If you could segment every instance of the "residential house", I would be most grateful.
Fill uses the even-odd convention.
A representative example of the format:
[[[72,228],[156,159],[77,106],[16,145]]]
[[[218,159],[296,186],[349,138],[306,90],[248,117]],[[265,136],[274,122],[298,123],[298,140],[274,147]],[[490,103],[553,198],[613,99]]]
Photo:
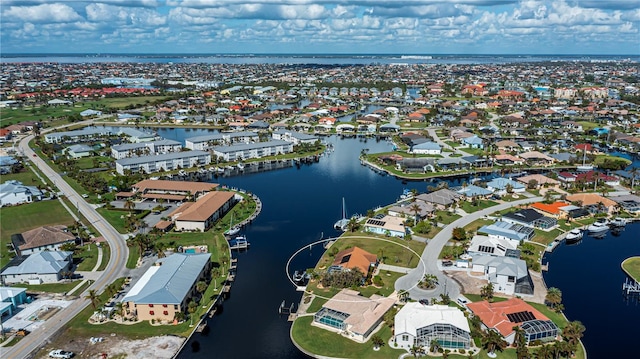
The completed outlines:
[[[370,218],[365,222],[364,229],[367,232],[378,234],[403,238],[407,235],[407,228],[404,226],[405,218],[396,217],[387,215],[381,218]]]
[[[466,145],[471,148],[478,149],[484,149],[484,144],[483,139],[479,137],[476,135],[473,136],[465,138],[462,139],[462,143]]]
[[[483,255],[477,254],[472,257],[472,272],[483,273],[485,279],[492,283],[495,292],[503,293],[509,295],[532,295],[534,291],[534,285],[528,271],[526,262],[520,259],[506,256],[499,256]]]
[[[4,270],[0,274],[0,278],[4,284],[26,283],[32,285],[46,283],[56,283],[65,277],[66,273],[70,273],[73,268],[73,252],[67,251],[43,251],[20,257],[15,257]]]
[[[394,341],[399,347],[408,350],[415,347],[420,347],[428,349],[433,341],[437,340],[441,348],[453,350],[458,349],[470,349],[471,343],[470,328],[467,319],[464,314],[460,309],[443,305],[427,305],[417,302],[410,302],[402,306],[395,316],[394,321]]]
[[[525,340],[528,344],[538,340],[544,342],[556,340],[561,330],[546,316],[529,304],[518,298],[512,298],[505,301],[491,303],[487,301],[476,302],[467,304],[467,306],[482,322],[485,329],[490,329],[495,330],[502,335],[509,344],[513,344],[516,338],[516,334],[513,328],[517,326],[521,328],[524,332]]]
[[[529,165],[534,166],[549,166],[554,164],[555,159],[543,153],[536,151],[530,151],[523,153],[519,154],[519,157],[525,160]]]
[[[209,276],[212,265],[210,253],[191,254],[175,253],[167,257],[158,259],[153,266],[149,268],[129,291],[122,300],[128,314],[133,316],[140,320],[152,320],[164,322],[170,322],[176,320],[176,313],[180,312],[185,313],[187,309],[189,301],[199,295],[196,286],[197,282],[204,280]]]
[[[397,217],[416,218],[416,213],[413,209],[414,203],[417,207],[418,211],[417,215],[419,220],[421,220],[429,216],[432,216],[435,211],[435,207],[431,204],[420,201],[416,201],[406,205],[398,206],[392,206],[387,209],[387,215]]]
[[[494,236],[474,235],[471,240],[467,252],[470,255],[485,255],[509,257],[516,258],[520,258],[520,252],[517,248],[519,242]]]
[[[458,193],[464,196],[468,201],[475,197],[486,198],[494,193],[489,189],[473,185],[468,185],[463,187],[462,187],[456,191]]]
[[[93,153],[93,148],[87,145],[79,144],[75,144],[65,148],[64,152],[66,152],[67,156],[74,159],[91,156]]]
[[[502,217],[502,221],[503,221],[515,224],[519,224],[533,228],[548,229],[555,227],[557,224],[557,219],[545,216],[533,209],[521,209],[517,211],[505,214]]]
[[[363,279],[373,272],[378,264],[378,260],[376,255],[368,252],[356,246],[357,247],[351,247],[337,253],[333,262],[333,267],[335,268],[339,267],[343,270],[359,270],[363,275]]]
[[[567,212],[563,210],[566,207],[570,205],[570,204],[562,201],[558,201],[553,203],[549,204],[541,202],[537,202],[530,204],[530,208],[535,210],[546,216],[552,217],[558,219],[566,218]]]
[[[34,202],[42,200],[43,196],[43,191],[34,186],[24,186],[21,182],[14,180],[10,180],[0,184],[0,207]]]
[[[383,316],[394,306],[396,298],[388,298],[375,294],[368,298],[361,296],[357,291],[349,289],[343,289],[326,302],[319,311],[314,314],[312,325],[320,327],[324,329],[343,334],[347,338],[360,343],[366,342],[383,321]]]
[[[425,142],[418,144],[414,145],[409,149],[408,153],[418,154],[439,155],[441,152],[441,146],[436,143],[432,142]]]
[[[46,251],[58,251],[62,245],[69,243],[75,243],[76,239],[75,235],[68,231],[66,226],[62,225],[53,225],[51,226],[43,226],[18,234],[12,235],[11,239],[14,250],[17,256],[26,255]]]
[[[612,199],[605,197],[595,193],[577,193],[565,196],[566,200],[570,202],[579,204],[580,207],[604,207],[600,209],[609,214],[613,214],[617,209],[617,202]]]
[[[439,209],[444,209],[457,202],[461,199],[462,195],[453,191],[449,189],[443,188],[430,193],[424,193],[419,195],[415,197],[417,200],[432,204]]]
[[[517,182],[510,178],[500,177],[502,178],[497,178],[493,179],[487,183],[487,188],[497,194],[502,195],[509,193],[509,189],[514,193],[521,193],[525,192],[526,188],[523,184]]]
[[[9,317],[13,316],[14,311],[17,311],[19,305],[21,305],[30,302],[30,301],[26,293],[26,288],[14,287],[0,287],[0,317],[4,317],[7,312]],[[22,329],[20,328],[13,328],[7,327],[7,323],[3,323],[3,330]]]
[[[516,178],[516,182],[517,181],[528,187],[531,182],[536,184],[534,188],[539,188],[542,186],[554,186],[560,183],[556,180],[540,174],[533,174],[531,175],[521,176]]]
[[[517,245],[521,244],[524,241],[531,240],[535,234],[535,232],[533,228],[519,224],[502,221],[497,221],[492,224],[483,226],[478,229],[477,233],[486,235],[500,239],[505,239],[510,241]]]

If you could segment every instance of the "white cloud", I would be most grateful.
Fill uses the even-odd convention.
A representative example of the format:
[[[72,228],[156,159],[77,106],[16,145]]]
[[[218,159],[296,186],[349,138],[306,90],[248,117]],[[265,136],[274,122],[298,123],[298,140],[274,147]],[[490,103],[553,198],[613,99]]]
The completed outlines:
[[[74,10],[66,4],[53,3],[55,4],[44,4],[33,6],[12,6],[2,12],[3,18],[10,17],[21,20],[26,21],[39,23],[40,22],[68,22],[82,20],[82,17]]]

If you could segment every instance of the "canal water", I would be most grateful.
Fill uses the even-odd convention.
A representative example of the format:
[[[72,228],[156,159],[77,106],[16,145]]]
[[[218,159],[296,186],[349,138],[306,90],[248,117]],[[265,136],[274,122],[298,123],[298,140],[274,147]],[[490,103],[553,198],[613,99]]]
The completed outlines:
[[[230,297],[222,303],[222,308],[208,323],[209,329],[206,334],[195,333],[178,358],[307,358],[290,342],[288,317],[277,312],[283,301],[287,307],[294,302],[296,308],[302,294],[296,291],[285,270],[286,263],[294,252],[320,239],[340,235],[332,226],[341,217],[343,197],[348,216],[394,202],[406,188],[424,192],[428,186],[438,185],[433,181],[403,182],[391,176],[380,175],[361,165],[358,158],[364,148],[371,153],[391,151],[391,144],[385,141],[354,139],[343,139],[333,136],[323,139],[333,146],[333,150],[322,156],[317,163],[293,166],[278,170],[212,179],[222,185],[243,189],[258,195],[263,203],[263,210],[259,217],[243,231],[251,245],[249,251],[233,254],[239,260],[236,280],[232,285]],[[637,305],[624,302],[620,292],[623,278],[619,265],[623,258],[640,254],[640,239],[637,234],[640,224],[627,227],[619,237],[609,236],[601,241],[586,237],[578,246],[559,246],[554,253],[547,255],[544,262],[549,262],[550,272],[544,275],[549,285],[562,289],[567,317],[571,320],[581,320],[587,327],[585,342],[590,358],[605,358],[607,350],[623,347],[619,344],[633,342],[631,336],[637,331],[640,309]],[[314,266],[324,250],[321,245],[304,250],[292,260],[290,271]],[[159,135],[184,142],[184,138],[202,134],[202,130],[193,131],[158,129]],[[462,179],[449,181],[450,186],[459,185]]]
[[[549,271],[543,274],[547,287],[556,287],[561,290],[565,309],[564,314],[570,320],[580,320],[586,327],[583,340],[589,359],[620,358],[638,357],[637,349],[634,345],[638,339],[640,320],[640,303],[637,295],[625,298],[621,289],[626,277],[620,266],[622,261],[628,257],[640,255],[640,223],[628,224],[622,232],[617,235],[609,231],[603,239],[597,239],[585,234],[581,242],[574,245],[560,244],[553,253],[548,253],[542,261],[549,264]]]

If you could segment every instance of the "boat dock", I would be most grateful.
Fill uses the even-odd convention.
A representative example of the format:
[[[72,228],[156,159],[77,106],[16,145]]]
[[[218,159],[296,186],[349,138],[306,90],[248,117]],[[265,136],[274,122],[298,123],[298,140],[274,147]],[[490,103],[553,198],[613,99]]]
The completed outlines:
[[[230,250],[245,250],[249,248],[249,242],[245,240],[239,240],[235,239],[230,241]]]
[[[196,332],[201,333],[204,331],[207,326],[207,322],[206,321],[202,321],[198,326],[197,325]]]
[[[297,315],[296,311],[294,309],[295,303],[292,302],[289,307],[286,306],[286,302],[284,299],[278,309],[278,313],[280,314],[284,314],[288,315],[288,321],[293,321],[296,319]]]

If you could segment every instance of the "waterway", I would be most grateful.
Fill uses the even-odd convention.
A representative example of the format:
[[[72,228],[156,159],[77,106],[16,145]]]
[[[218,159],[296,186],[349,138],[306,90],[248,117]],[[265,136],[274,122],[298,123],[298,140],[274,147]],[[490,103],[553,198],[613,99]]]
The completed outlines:
[[[297,306],[301,296],[288,279],[285,266],[292,253],[319,239],[339,235],[331,226],[341,217],[343,197],[345,201],[348,216],[394,202],[405,189],[415,189],[421,193],[438,182],[420,181],[404,183],[394,177],[377,174],[359,163],[358,157],[362,149],[368,149],[370,153],[391,151],[391,144],[385,141],[344,139],[333,136],[324,139],[335,149],[321,157],[318,163],[293,166],[278,170],[212,179],[219,184],[247,190],[258,195],[263,203],[263,210],[259,217],[243,231],[252,245],[248,251],[236,254],[238,261],[238,272],[229,298],[223,302],[221,311],[208,321],[209,329],[207,334],[195,333],[178,358],[283,358],[288,359],[307,358],[291,343],[289,335],[290,325],[286,316],[278,314],[278,308],[284,300],[287,307],[293,303]],[[631,343],[640,319],[640,307],[623,301],[621,291],[623,276],[619,266],[622,259],[640,253],[640,241],[636,234],[640,224],[630,225],[618,238],[611,235],[601,241],[586,237],[578,246],[559,246],[554,253],[547,255],[544,262],[549,262],[550,272],[544,275],[550,286],[557,286],[562,290],[567,316],[570,320],[580,320],[586,325],[585,342],[590,359],[606,358],[612,347],[619,348],[626,343]],[[314,266],[324,250],[320,245],[301,252],[292,262],[290,271]],[[202,134],[196,131],[157,129],[160,136],[184,142],[184,138]],[[449,180],[450,186],[459,185],[463,179]]]
[[[579,320],[586,326],[583,340],[589,359],[622,358],[638,357],[634,345],[638,339],[638,325],[640,321],[640,303],[637,297],[624,299],[622,285],[626,276],[620,266],[621,262],[628,257],[640,254],[640,222],[629,225],[617,236],[610,232],[601,240],[586,235],[579,244],[572,245],[562,244],[552,253],[547,254],[544,258],[544,262],[549,264],[549,271],[543,275],[548,287],[556,287],[561,290],[566,317],[570,320]]]

